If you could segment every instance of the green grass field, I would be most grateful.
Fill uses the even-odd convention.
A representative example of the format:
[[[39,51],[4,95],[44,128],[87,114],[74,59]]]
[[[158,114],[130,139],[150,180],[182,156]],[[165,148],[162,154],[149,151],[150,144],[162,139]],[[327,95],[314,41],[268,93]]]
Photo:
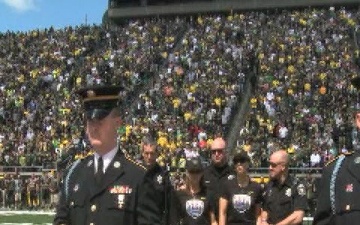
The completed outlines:
[[[16,225],[20,224],[25,225],[51,225],[53,220],[54,213],[50,212],[25,211],[0,211],[0,225]],[[305,217],[304,220],[303,224],[306,225],[310,225],[312,221],[312,217]]]
[[[26,211],[0,211],[0,225],[13,225],[17,224],[30,225],[49,225],[52,223],[53,217],[53,213],[46,212]]]

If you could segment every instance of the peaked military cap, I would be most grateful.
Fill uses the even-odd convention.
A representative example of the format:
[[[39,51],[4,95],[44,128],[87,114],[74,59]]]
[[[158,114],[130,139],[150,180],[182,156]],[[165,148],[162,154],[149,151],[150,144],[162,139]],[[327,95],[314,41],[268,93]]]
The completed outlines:
[[[83,102],[84,106],[85,113],[86,119],[96,120],[100,120],[106,117],[114,108],[119,107],[126,94],[123,87],[119,86],[93,86],[89,87],[82,88],[76,92],[81,98]]]

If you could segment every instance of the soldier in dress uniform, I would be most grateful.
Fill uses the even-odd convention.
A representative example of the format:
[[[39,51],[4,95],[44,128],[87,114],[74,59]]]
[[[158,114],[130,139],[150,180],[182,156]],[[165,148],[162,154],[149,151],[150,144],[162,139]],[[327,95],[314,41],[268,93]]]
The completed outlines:
[[[278,150],[271,154],[269,162],[269,173],[270,181],[266,186],[264,192],[264,196],[263,211],[261,215],[261,225],[276,225],[274,224],[295,225],[302,224],[303,218],[308,207],[305,184],[304,184],[289,174],[289,158],[288,153],[284,150]]]
[[[110,225],[114,224],[133,225],[158,224],[159,219],[155,208],[157,205],[150,196],[154,194],[152,184],[147,183],[145,178],[146,168],[129,158],[119,147],[117,130],[122,124],[121,114],[124,106],[122,103],[127,96],[122,87],[116,86],[95,86],[81,89],[78,92],[83,101],[86,127],[86,134],[94,150],[94,154],[85,158],[77,160],[65,171],[63,181],[61,186],[59,203],[56,208],[56,213],[54,219],[54,224],[81,225]]]
[[[320,184],[318,189],[317,208],[314,217],[313,225],[343,225],[358,224],[360,220],[360,138],[360,110],[357,110],[354,114],[354,125],[347,136],[351,143],[349,147],[352,148],[348,153],[340,155],[330,162],[324,167]],[[352,82],[353,86],[358,89],[360,88],[360,77],[356,77]]]
[[[168,172],[166,168],[161,167],[157,161],[159,154],[156,141],[149,134],[142,139],[141,148],[141,152],[143,164],[147,169],[146,177],[150,183],[152,183],[156,193],[152,196],[154,200],[159,205],[155,209],[161,210],[157,214],[161,215],[161,224],[168,225],[169,217],[168,219],[169,212],[170,198],[170,194],[172,190]]]

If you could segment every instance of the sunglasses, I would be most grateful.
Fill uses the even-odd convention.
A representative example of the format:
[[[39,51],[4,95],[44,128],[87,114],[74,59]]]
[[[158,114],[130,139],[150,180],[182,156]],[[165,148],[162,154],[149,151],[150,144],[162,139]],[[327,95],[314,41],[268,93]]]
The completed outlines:
[[[276,163],[274,162],[269,162],[270,167],[274,168],[284,163],[281,162]]]
[[[215,154],[218,153],[219,154],[223,154],[224,153],[224,149],[211,149],[210,152],[211,150],[211,154]]]

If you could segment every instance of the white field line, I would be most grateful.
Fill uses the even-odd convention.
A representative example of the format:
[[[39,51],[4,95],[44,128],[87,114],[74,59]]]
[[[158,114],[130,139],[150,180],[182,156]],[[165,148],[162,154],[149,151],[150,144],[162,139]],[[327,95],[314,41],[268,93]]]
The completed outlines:
[[[0,223],[0,225],[35,225],[32,223]],[[41,224],[44,225],[51,225],[51,223],[44,223],[46,224]]]
[[[3,216],[20,215],[55,215],[55,212],[51,211],[20,211],[4,210],[5,211],[1,210],[0,211],[0,215]]]

